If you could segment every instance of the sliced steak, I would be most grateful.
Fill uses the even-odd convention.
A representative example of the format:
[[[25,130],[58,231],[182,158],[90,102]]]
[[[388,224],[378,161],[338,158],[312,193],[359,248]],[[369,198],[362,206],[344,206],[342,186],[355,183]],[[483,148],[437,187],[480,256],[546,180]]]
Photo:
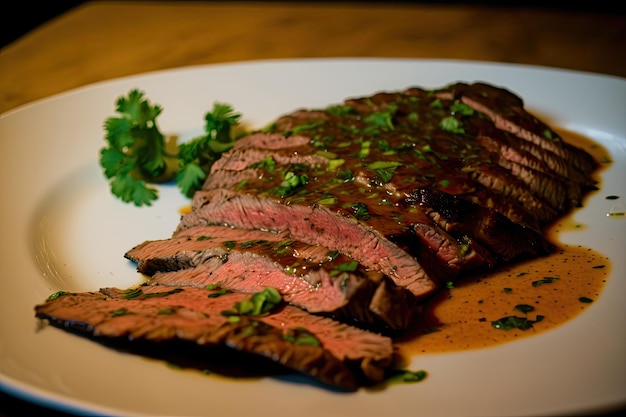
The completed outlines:
[[[263,174],[261,170],[251,168],[243,170],[220,170],[213,173],[207,177],[203,185],[204,189],[208,190],[220,188],[236,189],[241,186],[246,184],[249,181],[254,181],[259,179]]]
[[[457,83],[445,89],[452,92],[453,96],[478,111],[488,116],[494,123],[497,128],[507,131],[526,141],[536,144],[545,150],[561,157],[568,161],[570,166],[574,167],[583,173],[589,174],[598,166],[590,154],[566,142],[546,124],[526,110],[522,99],[506,89],[485,83],[475,83],[471,84]]]
[[[211,173],[223,169],[238,171],[260,164],[270,156],[273,160],[283,165],[290,164],[300,164],[312,167],[321,166],[325,166],[328,162],[327,158],[314,155],[301,155],[296,152],[292,152],[284,150],[271,150],[252,148],[236,148],[225,153],[211,166]]]
[[[495,192],[505,198],[511,199],[531,213],[539,224],[546,224],[558,217],[559,210],[539,196],[533,193],[523,181],[516,177],[512,177],[509,172],[495,165],[483,164],[474,168],[470,175],[480,184],[484,187]]]
[[[221,224],[244,229],[257,229],[288,233],[293,238],[311,245],[317,245],[346,254],[366,267],[389,276],[399,286],[406,288],[419,298],[431,293],[436,288],[437,282],[429,277],[414,257],[378,232],[352,217],[333,212],[321,205],[311,206],[300,204],[287,205],[270,198],[263,198],[223,189],[215,190],[198,192],[194,197],[195,210],[183,216],[174,236],[184,234],[187,229],[198,226],[216,224]]]
[[[536,214],[534,214],[532,209],[523,207],[519,202],[508,198],[504,195],[493,192],[493,190],[482,187],[476,189],[473,193],[453,194],[484,207],[489,208],[503,215],[508,218],[513,222],[533,229],[541,233],[542,226]]]
[[[425,209],[437,224],[455,236],[468,236],[476,240],[492,254],[500,262],[509,262],[516,259],[542,256],[551,252],[554,248],[540,233],[533,229],[514,222],[497,212],[487,207],[484,207],[461,198],[432,188],[422,188],[415,191],[410,198]]]
[[[529,191],[544,201],[552,207],[558,212],[563,212],[568,208],[578,204],[582,195],[582,189],[579,184],[569,183],[563,179],[555,176],[550,173],[545,173],[511,160],[500,154],[496,159],[496,163],[511,175],[519,179]]]
[[[420,263],[431,276],[437,275],[442,283],[456,280],[463,273],[479,269],[491,269],[496,265],[496,261],[492,254],[478,243],[468,236],[463,236],[456,238],[440,227],[432,227],[421,224],[414,224],[410,230],[423,245],[420,252]]]
[[[216,164],[203,189],[192,198],[193,211],[182,218],[175,234],[199,225],[218,224],[253,230],[268,230],[288,233],[293,238],[311,245],[320,245],[347,255],[370,269],[387,275],[421,299],[432,293],[440,283],[475,268],[488,267],[520,257],[543,255],[550,246],[537,237],[543,227],[580,202],[595,164],[583,162],[590,156],[573,156],[585,152],[555,139],[552,145],[542,145],[535,136],[545,135],[545,124],[527,122],[535,117],[525,112],[521,99],[509,92],[495,88],[458,83],[436,91],[412,88],[399,92],[381,92],[368,97],[351,98],[340,104],[322,109],[302,110],[280,117],[274,125],[247,138],[246,146],[234,149]],[[475,224],[462,228],[446,229],[455,221],[441,222],[444,217],[431,215],[442,211],[416,202],[415,192],[424,189],[434,189],[485,208],[471,212],[488,215],[486,219],[468,217]],[[492,103],[507,104],[530,133],[503,127],[498,117],[486,110]],[[537,246],[532,248],[514,236],[516,227],[502,227],[511,222],[531,234]],[[581,168],[563,170],[548,161],[570,157],[579,159]],[[473,104],[483,92],[487,97],[480,108]],[[504,249],[492,244],[498,241],[511,243]],[[536,149],[555,157],[544,159]]]
[[[138,271],[152,276],[150,283],[163,285],[204,287],[208,285],[218,285],[225,289],[251,293],[260,291],[267,286],[275,287],[287,302],[313,313],[322,314],[363,327],[386,331],[404,331],[412,321],[417,310],[416,299],[410,291],[396,285],[382,274],[368,271],[355,261],[323,247],[309,245],[290,239],[288,235],[260,231],[236,229],[220,226],[200,226],[186,230],[184,235],[162,240],[147,241],[129,250],[125,256],[136,263]]]
[[[563,178],[568,178],[580,188],[593,185],[594,181],[585,173],[577,169],[572,169],[572,166],[564,159],[544,150],[533,144],[526,142],[520,141],[506,132],[490,129],[485,129],[484,131],[478,130],[476,137],[477,141],[484,147],[492,152],[499,154],[503,158],[530,168],[540,172]]]
[[[176,340],[207,347],[219,345],[267,358],[295,371],[309,375],[326,384],[348,390],[382,381],[386,373],[394,363],[394,351],[391,339],[322,317],[310,315],[299,308],[283,305],[262,316],[237,315],[237,303],[245,303],[251,295],[196,288],[175,288],[155,286],[143,286],[126,290],[108,288],[93,292],[59,294],[34,308],[36,317],[47,320],[54,325],[66,330],[71,330],[100,339],[124,339],[133,342],[148,341],[156,344]]]
[[[274,128],[250,136],[246,146],[224,155],[224,162],[216,164],[204,187],[192,200],[193,211],[182,219],[177,231],[203,224],[224,224],[240,228],[287,232],[294,238],[311,245],[322,245],[350,256],[369,268],[390,276],[396,284],[408,288],[419,298],[429,295],[443,279],[448,280],[467,270],[482,266],[493,267],[495,260],[509,259],[528,253],[526,246],[509,245],[506,257],[485,246],[474,235],[452,236],[424,212],[424,208],[410,199],[415,190],[430,187],[452,195],[471,196],[471,202],[496,211],[510,220],[537,230],[563,213],[582,196],[582,186],[562,176],[518,144],[528,142],[497,127],[493,121],[459,101],[464,85],[460,84],[448,98],[419,89],[346,100],[344,104],[320,110],[301,110],[279,118]],[[518,106],[521,102],[503,93],[505,102]],[[479,224],[488,229],[489,222]],[[480,234],[477,224],[473,231]]]
[[[236,141],[232,149],[236,150],[253,148],[257,149],[276,150],[304,146],[309,143],[310,139],[306,136],[294,135],[287,136],[279,133],[270,133],[258,132],[249,135]]]
[[[137,271],[146,275],[151,276],[160,271],[171,271],[198,266],[203,262],[203,251],[209,249],[216,249],[217,257],[233,249],[260,254],[266,253],[275,259],[283,259],[293,258],[293,245],[299,243],[290,238],[287,233],[273,233],[265,231],[245,230],[215,225],[210,226],[200,226],[187,229],[176,237],[167,239],[146,241],[127,251],[124,256],[128,259],[137,263]],[[321,263],[329,260],[328,249],[312,247],[312,249],[316,249],[315,253],[307,255],[315,262]],[[290,266],[296,259],[289,261]]]
[[[240,229],[273,231],[310,245],[318,245],[341,253],[355,260],[368,269],[389,276],[397,286],[408,289],[421,301],[442,284],[477,268],[489,268],[521,258],[545,255],[555,248],[542,236],[542,228],[581,202],[584,193],[594,184],[590,175],[597,164],[587,153],[566,143],[544,124],[524,109],[522,100],[511,92],[488,85],[457,83],[438,90],[411,88],[397,92],[381,92],[367,97],[353,98],[323,109],[299,110],[281,117],[272,125],[246,138],[244,144],[228,153],[215,165],[203,188],[192,199],[193,211],[182,218],[173,237],[178,237],[190,228],[209,225],[225,225]],[[578,161],[575,165],[566,162],[571,159]]]

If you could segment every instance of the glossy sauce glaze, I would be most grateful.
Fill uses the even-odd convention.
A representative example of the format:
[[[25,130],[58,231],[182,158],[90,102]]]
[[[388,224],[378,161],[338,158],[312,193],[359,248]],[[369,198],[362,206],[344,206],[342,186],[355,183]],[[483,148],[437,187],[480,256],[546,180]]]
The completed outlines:
[[[502,267],[497,270],[465,278],[442,290],[425,305],[418,324],[410,333],[396,341],[401,354],[405,356],[427,353],[450,352],[484,348],[536,335],[561,325],[582,313],[598,299],[611,272],[610,260],[591,248],[565,244],[559,241],[559,232],[576,230],[586,226],[574,222],[570,216],[557,221],[545,231],[547,237],[558,248],[555,252],[543,258],[529,260]],[[604,148],[584,137],[568,132],[559,132],[567,141],[588,151],[601,165],[596,174],[598,182],[600,173],[609,166],[608,153]],[[527,328],[523,330],[515,326],[507,331],[503,327],[512,322]]]

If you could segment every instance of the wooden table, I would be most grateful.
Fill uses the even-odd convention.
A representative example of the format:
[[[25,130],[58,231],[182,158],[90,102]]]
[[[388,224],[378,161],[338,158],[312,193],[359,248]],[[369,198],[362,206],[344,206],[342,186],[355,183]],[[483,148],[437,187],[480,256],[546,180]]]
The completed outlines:
[[[564,10],[473,6],[437,6],[422,4],[359,3],[159,2],[93,2],[84,4],[49,22],[0,50],[0,114],[51,95],[99,81],[151,71],[193,65],[263,59],[325,57],[386,57],[441,58],[527,64],[593,72],[622,77],[626,77],[626,14],[569,12]],[[64,414],[43,409],[0,393],[0,416],[36,415],[59,416]]]
[[[85,4],[55,19],[0,50],[0,113],[41,98],[98,81],[156,70],[192,65],[260,59],[317,57],[386,57],[445,58],[531,64],[626,76],[626,15],[559,11],[551,9],[493,8],[482,6],[443,6],[377,3],[297,3],[159,2],[94,2]]]

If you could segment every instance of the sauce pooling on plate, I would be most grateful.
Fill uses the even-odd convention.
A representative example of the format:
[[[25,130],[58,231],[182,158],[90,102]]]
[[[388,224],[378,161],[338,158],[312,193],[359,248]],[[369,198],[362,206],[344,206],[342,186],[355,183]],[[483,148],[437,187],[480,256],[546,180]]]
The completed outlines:
[[[545,258],[521,263],[503,268],[496,272],[467,278],[462,282],[455,283],[453,288],[443,289],[425,308],[420,321],[412,336],[398,341],[399,349],[408,354],[448,352],[488,347],[530,336],[555,328],[578,315],[599,298],[610,271],[609,260],[592,249],[561,244],[557,252]]]
[[[586,225],[575,224],[571,217],[565,217],[546,230],[546,234],[557,247],[556,251],[547,257],[521,262],[503,267],[498,270],[465,278],[442,290],[426,304],[416,327],[406,336],[396,341],[401,353],[407,356],[425,353],[440,353],[484,348],[532,336],[555,328],[576,317],[599,299],[611,269],[610,259],[592,249],[583,246],[560,243],[558,238],[560,231],[580,229]],[[605,169],[608,165],[607,150],[586,138],[569,132],[559,132],[570,142],[587,150]]]

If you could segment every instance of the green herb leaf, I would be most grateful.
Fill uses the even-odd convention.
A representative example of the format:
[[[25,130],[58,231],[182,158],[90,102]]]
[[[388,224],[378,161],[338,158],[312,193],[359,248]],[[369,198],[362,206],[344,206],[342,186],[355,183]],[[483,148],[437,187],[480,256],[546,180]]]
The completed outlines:
[[[204,287],[206,290],[210,290],[210,291],[219,289],[221,286],[221,284],[219,283],[210,283],[212,284],[208,284]]]
[[[365,204],[358,202],[357,203],[351,204],[350,207],[352,208],[354,215],[355,218],[362,220],[369,220],[371,217],[367,207]]]
[[[535,310],[536,309],[532,306],[527,304],[519,304],[515,306],[514,309],[523,313],[526,314]]]
[[[338,251],[334,250],[335,251],[330,251],[325,254],[329,257],[329,261],[332,261],[337,258],[340,254]]]
[[[222,244],[226,249],[231,250],[236,246],[237,242],[236,241],[228,240],[230,241],[226,241],[222,242]]]
[[[453,104],[450,106],[450,110],[451,114],[459,114],[465,116],[470,116],[474,114],[474,109],[467,105],[457,100],[455,100]]]
[[[145,298],[158,298],[163,297],[174,294],[184,291],[184,289],[182,288],[174,288],[174,289],[167,291],[158,292],[154,293],[149,293],[144,295]]]
[[[304,327],[299,326],[294,329],[288,329],[286,333],[283,334],[283,339],[288,341],[296,345],[302,345],[319,347],[322,345],[320,340],[312,333]]]
[[[126,96],[119,97],[116,102],[116,116],[107,118],[104,123],[106,146],[100,150],[100,163],[104,175],[109,181],[112,194],[125,202],[131,202],[138,206],[150,206],[158,197],[157,189],[150,185],[175,179],[177,185],[185,196],[189,197],[201,187],[213,163],[224,152],[231,149],[236,139],[232,134],[232,127],[238,124],[240,116],[227,104],[215,103],[211,112],[205,113],[205,134],[168,151],[165,139],[157,124],[157,118],[162,112],[162,108],[149,102],[144,96],[144,92],[133,88]]]
[[[121,308],[111,311],[110,314],[114,317],[123,316],[131,313],[125,308]]]
[[[51,301],[56,299],[69,293],[65,292],[66,291],[59,291],[50,295],[47,299],[47,301]]]
[[[176,312],[175,308],[171,307],[167,307],[162,309],[157,312],[157,315],[166,315],[173,314]]]
[[[255,239],[240,243],[240,247],[245,249],[248,248],[259,245],[270,245],[271,243],[270,241],[262,239]]]
[[[221,288],[217,289],[215,289],[214,292],[210,293],[208,296],[208,298],[217,298],[224,295],[232,293],[234,291],[230,290]]]
[[[542,321],[544,317],[542,316],[537,316],[535,321],[529,320],[528,318],[515,316],[507,316],[491,322],[492,327],[502,330],[510,330],[512,329],[527,330],[533,327],[533,324]]]
[[[417,371],[403,370],[395,370],[386,380],[387,383],[411,383],[420,382],[426,379],[428,375],[427,371],[421,370]]]
[[[133,88],[128,95],[117,98],[116,109],[118,116],[107,118],[104,123],[106,147],[101,149],[99,162],[106,178],[110,180],[110,187],[113,194],[125,202],[132,202],[137,206],[150,205],[157,197],[156,189],[148,186],[147,182],[161,182],[167,178],[161,178],[166,172],[166,159],[165,139],[158,127],[156,120],[163,110],[160,106],[150,104],[142,91]]]
[[[294,194],[297,189],[307,184],[308,184],[308,177],[306,174],[302,174],[298,175],[291,171],[285,172],[285,174],[281,183],[277,188],[273,190],[274,194],[278,195],[279,197],[284,198]]]
[[[271,155],[268,155],[262,160],[258,162],[250,164],[247,168],[255,168],[264,169],[271,173],[275,170],[276,165],[275,161]]]
[[[143,295],[143,291],[139,288],[130,288],[124,291],[123,299],[134,299],[139,297]]]
[[[379,128],[386,130],[394,130],[393,117],[395,111],[389,111],[375,112],[368,115],[363,119],[370,127],[370,128],[375,130]]]
[[[179,145],[178,162],[179,170],[176,176],[176,182],[180,190],[185,196],[190,197],[200,188],[213,163],[225,152],[231,149],[237,139],[231,135],[233,127],[239,124],[240,114],[235,113],[231,105],[215,102],[212,111],[205,113],[205,134],[195,138],[188,142]]]
[[[384,184],[388,183],[391,179],[395,171],[398,166],[402,165],[401,163],[394,161],[376,161],[367,165],[367,168],[376,172],[382,183]]]
[[[246,316],[261,316],[266,314],[282,302],[282,297],[278,291],[272,287],[265,287],[262,291],[254,293],[249,299],[244,300],[235,303],[234,310],[230,310],[222,311],[221,314],[225,316],[245,315]]]
[[[354,272],[358,268],[359,262],[355,260],[352,261],[340,264],[333,268],[334,269],[340,271]]]
[[[534,281],[533,280],[532,285],[533,287],[537,287],[541,285],[553,283],[559,280],[559,278],[551,277],[545,277],[540,280]]]
[[[330,114],[334,116],[341,117],[358,114],[354,108],[348,105],[344,105],[342,104],[340,105],[332,105],[326,108],[326,111]]]
[[[440,121],[439,126],[442,130],[449,132],[462,134],[465,132],[463,128],[462,123],[457,119],[451,116],[447,116],[449,117],[445,117]]]
[[[297,242],[294,240],[287,240],[285,241],[281,241],[273,244],[273,249],[276,254],[281,255],[289,252],[292,250],[291,245],[292,245]]]
[[[206,174],[199,165],[194,162],[189,162],[180,168],[179,172],[177,174],[176,179],[178,186],[183,192],[188,197],[201,187],[206,176]]]

